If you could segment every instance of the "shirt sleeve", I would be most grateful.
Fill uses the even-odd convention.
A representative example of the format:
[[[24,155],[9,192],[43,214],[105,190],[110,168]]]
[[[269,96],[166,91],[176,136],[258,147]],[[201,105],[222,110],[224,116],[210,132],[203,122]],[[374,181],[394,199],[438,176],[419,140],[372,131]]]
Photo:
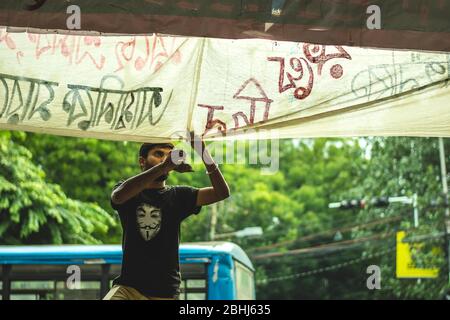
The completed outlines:
[[[117,204],[113,203],[111,196],[110,197],[110,202],[111,206],[114,210],[118,211],[124,207],[126,206],[127,202],[126,202],[122,204]],[[119,186],[123,184],[124,180],[120,180],[113,188],[111,194],[112,196],[112,192],[118,188]]]
[[[202,207],[196,205],[199,189],[194,187],[186,186],[178,186],[176,189],[176,197],[175,202],[180,219],[183,220],[193,214],[198,214],[201,210]]]

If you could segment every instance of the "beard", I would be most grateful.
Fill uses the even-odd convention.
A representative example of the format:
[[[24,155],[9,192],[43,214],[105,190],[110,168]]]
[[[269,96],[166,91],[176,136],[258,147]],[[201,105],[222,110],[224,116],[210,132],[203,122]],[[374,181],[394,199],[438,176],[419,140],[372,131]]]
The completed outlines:
[[[160,182],[162,182],[168,179],[168,174],[163,174],[165,175],[162,175],[155,179],[155,181]],[[153,166],[147,163],[146,162],[143,168],[143,171],[145,171],[153,167]]]

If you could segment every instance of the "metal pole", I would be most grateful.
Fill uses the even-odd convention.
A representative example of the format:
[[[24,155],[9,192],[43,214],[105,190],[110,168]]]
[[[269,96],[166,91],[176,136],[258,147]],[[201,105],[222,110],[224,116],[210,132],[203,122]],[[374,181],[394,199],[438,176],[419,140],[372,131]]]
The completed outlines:
[[[210,227],[210,231],[209,238],[210,236],[210,241],[214,241],[216,237],[216,233],[217,215],[217,203],[215,203],[211,205],[211,216]]]
[[[444,141],[443,138],[439,138],[440,163],[441,169],[441,177],[443,188],[443,192],[446,209],[445,207],[445,227],[446,237],[445,237],[447,248],[448,270],[448,281],[450,284],[450,225],[450,220],[448,191],[447,176],[445,157]]]
[[[414,194],[413,196],[413,200],[414,218],[414,227],[417,228],[419,227],[419,216],[417,202],[417,194]]]
[[[3,264],[2,277],[3,286],[2,291],[3,291],[2,296],[2,300],[10,300],[11,288],[11,275],[12,265],[8,264],[5,264],[4,266]]]
[[[419,216],[417,202],[417,195],[416,192],[413,196],[412,201],[413,208],[414,222],[414,228],[418,228],[419,226]],[[421,284],[421,280],[419,277],[417,280],[417,284],[419,285]]]

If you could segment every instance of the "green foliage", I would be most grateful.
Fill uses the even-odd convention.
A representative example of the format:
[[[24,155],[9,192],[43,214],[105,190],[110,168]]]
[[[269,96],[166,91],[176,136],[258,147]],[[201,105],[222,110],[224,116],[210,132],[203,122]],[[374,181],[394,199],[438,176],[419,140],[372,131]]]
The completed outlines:
[[[231,188],[231,197],[217,205],[218,217],[216,233],[222,234],[242,229],[246,227],[259,226],[263,228],[265,235],[261,238],[232,238],[228,239],[240,245],[250,254],[266,253],[254,251],[255,248],[281,242],[294,240],[300,237],[325,230],[343,224],[343,220],[352,221],[356,216],[355,212],[341,212],[337,214],[328,208],[328,203],[340,199],[342,194],[347,194],[348,190],[360,185],[361,181],[358,175],[359,169],[365,166],[363,151],[359,146],[358,140],[350,139],[318,139],[314,140],[297,141],[287,140],[280,141],[280,170],[272,175],[263,175],[261,171],[262,165],[225,164],[220,167]],[[333,278],[312,277],[258,284],[257,293],[259,299],[302,298],[330,298],[343,296],[346,292],[357,289],[357,284],[351,280],[342,281],[338,271],[335,283],[336,290],[330,290]],[[325,263],[342,262],[343,258],[356,258],[360,252],[356,254],[332,257],[325,260],[321,257],[286,257],[255,261],[257,280],[292,274],[321,267]],[[202,214],[188,219],[182,226],[182,241],[208,240],[210,223],[208,215],[213,208],[207,206]],[[203,168],[195,167],[197,173],[189,175],[172,175],[170,182],[195,185],[201,187],[209,184]],[[332,241],[332,237],[322,238],[313,241],[295,242],[279,247],[271,251],[280,252],[301,247],[307,247],[325,241]],[[366,275],[358,271],[362,279]]]
[[[33,163],[30,151],[11,140],[11,133],[3,131],[0,135],[0,236],[3,244],[69,244],[73,243],[88,244],[100,243],[99,238],[105,236],[110,228],[115,227],[116,223],[109,214],[93,203],[86,203],[68,198],[59,185],[47,183],[45,172]]]
[[[342,199],[349,189],[353,189],[361,183],[358,173],[358,169],[365,166],[365,160],[357,139],[316,139],[300,141],[283,141],[280,146],[280,174],[284,183],[278,192],[283,198],[273,198],[274,202],[272,208],[267,208],[266,213],[285,212],[291,219],[270,229],[264,239],[267,243],[278,243],[282,241],[291,241],[271,251],[278,252],[284,252],[288,250],[309,247],[333,241],[334,234],[301,241],[293,241],[298,238],[319,233],[352,221],[356,214],[352,212],[335,212],[328,209],[328,203]],[[309,255],[283,256],[271,259],[258,260],[257,267],[260,280],[288,276],[285,280],[276,281],[265,283],[260,283],[258,287],[259,298],[279,299],[288,297],[292,299],[329,299],[343,297],[347,292],[360,290],[359,283],[355,281],[356,271],[351,280],[342,276],[352,272],[352,268],[343,269],[335,273],[322,273],[306,277],[289,277],[296,274],[343,262],[359,256],[353,252],[343,255],[313,256]],[[266,186],[269,194],[274,194],[270,189],[270,182]],[[254,246],[261,245],[254,240]],[[364,277],[359,271],[359,277]]]
[[[349,242],[364,238],[370,239],[345,249],[318,254],[285,255],[280,257],[255,260],[258,299],[402,299],[415,298],[432,299],[441,298],[447,288],[445,250],[442,237],[424,243],[420,250],[413,251],[415,263],[419,266],[437,266],[442,270],[438,279],[423,281],[395,279],[395,231],[406,230],[409,236],[434,234],[443,231],[443,209],[429,205],[441,196],[441,186],[437,139],[377,138],[372,139],[342,139],[280,140],[280,169],[272,175],[263,175],[261,164],[224,164],[220,166],[231,190],[231,197],[215,206],[204,207],[199,215],[190,217],[181,227],[182,242],[209,240],[211,210],[216,210],[218,214],[215,234],[223,234],[255,226],[263,227],[264,236],[260,238],[230,238],[250,254],[251,258],[264,253],[283,253],[289,250],[314,247],[336,242],[337,229],[343,241]],[[94,242],[88,235],[104,242],[120,242],[121,232],[116,215],[109,203],[112,186],[119,180],[128,178],[139,172],[137,152],[140,144],[134,143],[68,138],[34,134],[14,133],[12,142],[3,134],[0,168],[0,207],[2,211],[0,223],[0,236],[9,243],[70,242]],[[327,204],[345,199],[410,195],[418,194],[420,227],[414,230],[411,206],[395,204],[383,209],[375,208],[347,210],[329,209]],[[203,165],[197,163],[193,165],[195,172],[190,174],[171,173],[168,180],[169,185],[181,184],[202,187],[210,186],[210,182]],[[369,291],[366,286],[367,277],[366,268],[371,264],[380,265],[382,272],[382,290]],[[358,228],[342,228],[349,225],[362,224],[400,215],[399,220]],[[450,155],[450,141],[446,140],[447,155]],[[245,142],[246,153],[250,152],[250,144]],[[256,250],[272,244],[272,249]],[[102,209],[94,204],[86,204],[78,201],[97,203]],[[179,144],[182,149],[189,150],[185,144]],[[431,254],[437,248],[441,250],[439,254]],[[31,153],[37,166],[31,163]],[[318,271],[312,274],[303,274],[312,270]]]
[[[386,225],[374,230],[355,233],[354,236],[366,236],[376,233],[390,233],[402,230],[406,231],[408,237],[421,236],[431,236],[444,231],[444,208],[432,204],[442,202],[442,187],[439,156],[438,139],[434,138],[425,139],[421,138],[375,138],[370,140],[371,152],[371,159],[366,170],[361,172],[366,178],[359,194],[369,197],[382,196],[412,196],[417,193],[419,218],[419,227],[414,229],[413,209],[411,205],[392,205],[384,209],[377,209],[361,210],[357,220],[362,221],[382,216],[386,217],[403,214],[404,218],[396,225]],[[384,289],[376,292],[376,297],[380,298],[417,299],[441,299],[449,288],[447,276],[448,268],[446,259],[443,253],[447,249],[443,237],[433,237],[421,242],[423,246],[420,251],[413,252],[414,263],[418,267],[430,268],[437,267],[441,270],[438,279],[409,280],[396,278],[395,267],[395,250],[391,255],[382,256],[377,263],[382,268],[383,282]],[[446,163],[449,164],[450,139],[445,139],[445,146],[447,153]],[[384,244],[393,247],[395,246],[394,237]],[[367,252],[372,252],[378,248],[368,247]],[[433,254],[433,249],[439,252]]]
[[[70,198],[78,199],[82,201],[96,203],[112,217],[117,221],[101,239],[104,243],[121,243],[121,231],[117,215],[110,205],[110,196],[112,188],[119,180],[132,176],[139,170],[138,161],[138,154],[139,144],[133,143],[80,138],[81,139],[28,133],[13,140],[30,150],[33,155],[33,159],[47,174],[48,181],[58,184]]]

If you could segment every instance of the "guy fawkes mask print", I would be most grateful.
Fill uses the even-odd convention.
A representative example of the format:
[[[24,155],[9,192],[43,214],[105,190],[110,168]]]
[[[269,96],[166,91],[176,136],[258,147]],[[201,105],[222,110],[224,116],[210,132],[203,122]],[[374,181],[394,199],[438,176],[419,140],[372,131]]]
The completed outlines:
[[[156,207],[146,203],[143,203],[137,207],[136,212],[137,218],[137,222],[139,229],[140,233],[144,240],[148,241],[154,238],[158,233],[160,229],[161,223],[161,210]]]

